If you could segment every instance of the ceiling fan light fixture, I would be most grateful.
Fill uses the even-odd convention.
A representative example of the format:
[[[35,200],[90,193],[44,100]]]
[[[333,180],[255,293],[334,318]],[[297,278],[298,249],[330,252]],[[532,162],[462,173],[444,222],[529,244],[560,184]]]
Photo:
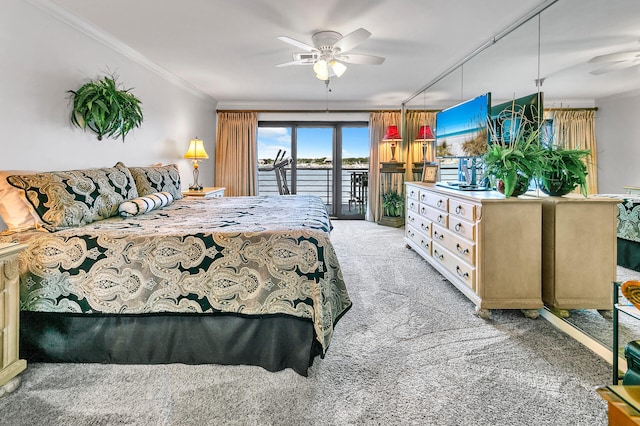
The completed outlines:
[[[333,72],[337,77],[341,77],[343,75],[347,68],[343,63],[336,60],[332,60],[329,64],[330,65]]]
[[[329,77],[329,67],[326,61],[327,60],[322,59],[318,61],[313,65],[313,71],[315,72],[316,76],[319,80],[327,80]]]

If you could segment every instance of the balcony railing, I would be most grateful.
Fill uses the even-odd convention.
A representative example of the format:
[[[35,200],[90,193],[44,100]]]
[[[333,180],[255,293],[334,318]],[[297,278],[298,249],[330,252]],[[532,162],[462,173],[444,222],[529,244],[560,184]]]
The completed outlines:
[[[297,194],[306,194],[319,196],[327,205],[332,205],[332,200],[333,170],[329,168],[297,168],[296,191]],[[348,205],[356,201],[361,201],[366,200],[368,185],[368,168],[360,167],[342,168],[341,178],[342,182],[340,191],[341,197],[340,204],[344,204]],[[272,169],[262,168],[258,168],[258,195],[275,195],[279,194],[275,173]],[[291,169],[287,168],[286,171],[289,188],[292,188],[291,175]],[[360,200],[356,200],[359,196]]]

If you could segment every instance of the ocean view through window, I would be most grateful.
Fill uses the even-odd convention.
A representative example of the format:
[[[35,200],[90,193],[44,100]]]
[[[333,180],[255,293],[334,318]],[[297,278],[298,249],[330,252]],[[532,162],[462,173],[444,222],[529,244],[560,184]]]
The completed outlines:
[[[367,204],[369,161],[369,131],[367,122],[348,123],[260,122],[258,130],[258,195],[279,194],[273,163],[278,152],[293,160],[290,166],[285,169],[287,183],[292,194],[307,194],[319,196],[324,202],[330,215],[335,218],[364,219]]]

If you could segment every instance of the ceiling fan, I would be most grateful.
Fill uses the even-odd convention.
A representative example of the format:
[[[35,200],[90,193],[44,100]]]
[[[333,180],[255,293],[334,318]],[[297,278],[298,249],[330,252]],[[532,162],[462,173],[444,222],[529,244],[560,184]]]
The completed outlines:
[[[609,54],[594,57],[588,63],[606,63],[608,64],[589,73],[596,75],[640,65],[640,50],[632,51]]]
[[[336,31],[324,31],[316,32],[312,37],[313,46],[285,36],[277,37],[283,41],[305,51],[301,53],[292,53],[295,60],[277,65],[279,67],[295,65],[312,65],[317,78],[326,82],[332,77],[340,77],[346,70],[346,64],[357,64],[378,65],[383,63],[385,58],[371,55],[346,53],[371,36],[371,33],[362,27],[344,36]]]

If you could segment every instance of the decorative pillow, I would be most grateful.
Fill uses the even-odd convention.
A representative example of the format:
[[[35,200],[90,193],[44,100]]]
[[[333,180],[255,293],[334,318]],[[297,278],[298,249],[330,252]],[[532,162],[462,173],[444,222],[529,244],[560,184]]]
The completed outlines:
[[[29,202],[26,200],[24,191],[14,187],[7,182],[7,176],[18,174],[28,175],[38,173],[33,171],[9,170],[7,171],[0,171],[0,216],[8,229],[14,231],[20,231],[30,229],[41,229],[43,224],[40,218]]]
[[[159,192],[146,196],[140,197],[130,200],[124,202],[119,205],[118,210],[121,217],[129,217],[143,214],[156,209],[162,208],[174,202],[174,199],[170,192]]]
[[[182,199],[180,175],[176,163],[164,166],[138,167],[130,167],[129,169],[135,181],[138,190],[139,196],[144,196],[159,192],[169,192],[173,196],[174,200]]]
[[[8,183],[24,191],[27,199],[44,223],[45,228],[52,231],[86,224],[118,214],[118,206],[124,201],[138,197],[135,183],[128,169],[119,164],[112,168],[105,168],[38,173],[31,175],[12,175],[7,178]]]

